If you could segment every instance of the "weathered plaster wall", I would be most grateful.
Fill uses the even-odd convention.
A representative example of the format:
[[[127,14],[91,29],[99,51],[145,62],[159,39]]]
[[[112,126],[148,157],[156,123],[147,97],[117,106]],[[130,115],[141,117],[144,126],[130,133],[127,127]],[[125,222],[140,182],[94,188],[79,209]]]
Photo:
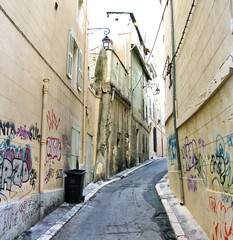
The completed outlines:
[[[109,50],[105,52],[106,51],[101,50],[96,64],[95,85],[95,91],[99,94],[100,98],[99,118],[97,138],[97,151],[95,171],[95,179],[102,179],[111,176],[120,171],[126,168],[126,147],[126,133],[129,134],[128,119],[129,110],[128,87],[128,74],[124,66],[114,51]]]
[[[233,192],[232,183],[232,164],[233,150],[232,146],[233,122],[232,114],[233,112],[233,78],[232,74],[233,62],[233,46],[232,44],[233,36],[230,32],[230,27],[229,22],[231,18],[231,14],[230,1],[196,1],[196,5],[183,42],[176,61],[177,85],[177,118],[183,179],[185,203],[198,222],[207,233],[210,239],[220,240],[233,239],[232,221],[232,196]],[[166,80],[167,85],[166,130],[168,138],[168,161],[170,186],[177,195],[180,196],[177,169],[177,162],[176,143],[174,135],[173,120],[169,113],[172,108],[172,87],[168,89],[168,77]],[[174,1],[175,27],[175,43],[178,44],[183,24],[187,18],[188,10],[191,6],[188,2],[179,3]],[[169,40],[170,26],[166,25],[166,35]],[[168,10],[166,23],[169,22]],[[170,48],[167,48],[167,54],[170,54]],[[165,43],[169,44],[170,40]]]
[[[0,75],[1,87],[0,100],[1,104],[0,113],[0,216],[2,220],[0,224],[0,239],[12,239],[62,203],[63,199],[63,173],[70,167],[71,135],[71,126],[74,121],[79,123],[82,130],[83,124],[83,93],[72,88],[71,80],[66,79],[66,63],[68,30],[73,24],[77,39],[83,34],[77,34],[84,26],[76,25],[76,1],[70,1],[71,6],[66,6],[64,2],[58,2],[58,11],[54,11],[54,2],[40,1],[42,2],[32,1],[26,3],[11,1],[1,1],[0,20],[0,50],[1,54]],[[49,79],[47,97],[47,103],[43,102],[42,89],[44,78]],[[80,44],[84,49],[84,39],[80,37]],[[41,152],[41,142],[43,136],[44,150]],[[42,123],[45,131],[42,136]],[[42,114],[42,108],[44,108],[44,120]]]

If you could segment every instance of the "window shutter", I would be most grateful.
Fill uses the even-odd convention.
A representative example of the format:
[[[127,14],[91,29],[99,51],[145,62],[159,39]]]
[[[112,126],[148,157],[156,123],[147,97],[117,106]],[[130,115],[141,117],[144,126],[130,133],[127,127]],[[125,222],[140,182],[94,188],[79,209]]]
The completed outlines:
[[[77,89],[81,91],[82,89],[82,75],[83,77],[82,68],[82,52],[80,48],[78,50],[78,57],[77,72]]]
[[[145,119],[144,115],[145,113],[145,103],[143,98],[142,100],[142,111],[143,119]]]
[[[69,30],[68,43],[67,59],[67,69],[66,73],[69,78],[72,79],[72,74],[73,62],[73,58],[74,42],[74,38],[73,34],[71,30]]]

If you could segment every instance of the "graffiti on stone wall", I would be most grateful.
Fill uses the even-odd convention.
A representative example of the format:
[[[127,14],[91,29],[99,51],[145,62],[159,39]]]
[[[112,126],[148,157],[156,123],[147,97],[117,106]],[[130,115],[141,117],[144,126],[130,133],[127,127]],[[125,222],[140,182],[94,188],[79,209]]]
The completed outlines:
[[[222,202],[227,204],[233,207],[233,196],[231,195],[223,194],[222,192],[221,197]]]
[[[60,161],[61,157],[61,143],[59,139],[57,138],[48,137],[46,141],[47,156],[49,160],[56,158]]]
[[[28,200],[22,202],[22,203],[16,206],[11,205],[11,206],[6,207],[1,214],[3,224],[2,225],[2,229],[0,229],[0,237],[4,236],[4,234],[11,230],[13,228],[17,226],[25,223],[29,221],[33,217],[37,214],[40,208],[43,207],[43,201],[33,200]]]
[[[25,146],[16,146],[12,144],[11,143],[11,137],[7,137],[0,145],[0,174],[1,178],[0,183],[0,189],[11,191],[12,184],[13,184],[19,187],[22,187],[22,183],[28,182],[29,178],[29,173],[32,167],[31,150],[30,145],[26,144]]]
[[[176,140],[175,135],[171,135],[168,140],[168,155],[170,162],[171,165],[175,165],[176,153]]]
[[[53,109],[50,111],[49,109],[46,116],[49,129],[50,130],[54,129],[57,130],[60,122],[60,118],[57,117],[53,111]]]
[[[184,169],[184,173],[188,172],[198,164],[197,146],[197,144],[195,140],[193,138],[190,142],[187,136],[185,139],[185,143],[182,147],[181,149],[181,153],[183,161]]]
[[[212,180],[212,184],[216,183],[220,185],[221,185],[225,192],[228,192],[233,193],[231,189],[231,187],[233,183],[233,176],[231,170],[230,153],[226,150],[226,146],[228,145],[229,141],[224,142],[224,139],[219,133],[216,138],[216,147],[215,154],[212,154],[211,158],[210,167],[210,172],[211,172],[213,176]]]
[[[187,136],[185,139],[185,143],[181,149],[181,153],[183,161],[183,168],[184,174],[189,173],[192,169],[196,170],[200,179],[202,179],[205,186],[207,185],[207,181],[211,182],[214,185],[220,185],[224,191],[224,192],[228,193],[233,194],[233,191],[231,187],[233,184],[233,176],[231,171],[231,167],[230,154],[226,147],[232,147],[232,135],[228,136],[226,142],[220,133],[216,136],[215,147],[215,151],[211,154],[207,152],[205,141],[200,137],[197,142],[195,139],[189,140]],[[211,177],[210,179],[207,179],[207,172],[209,172]]]
[[[11,136],[15,135],[16,131],[15,128],[15,124],[13,122],[9,121],[4,121],[0,120],[0,136],[6,136],[13,135]]]
[[[41,137],[39,129],[37,126],[37,122],[35,125],[31,125],[28,131],[26,125],[22,126],[19,127],[16,132],[15,135],[16,136],[20,137],[21,140],[28,140],[32,141],[33,140],[38,140],[36,141],[40,142]]]
[[[209,207],[212,212],[215,216],[213,222],[213,226],[214,228],[212,236],[212,240],[220,240],[224,239],[225,240],[229,240],[233,238],[233,208],[231,205],[227,205],[225,204],[221,201],[215,201],[217,200],[213,197],[209,197]]]
[[[35,188],[37,179],[37,174],[36,170],[32,166],[32,152],[30,144],[19,145],[21,144],[13,144],[13,139],[19,139],[23,141],[31,141],[35,140],[40,142],[41,137],[39,129],[36,123],[30,126],[28,129],[26,125],[19,126],[17,129],[14,122],[10,121],[4,121],[0,120],[0,135],[5,137],[0,144],[0,204],[8,204],[8,198],[14,198],[17,194],[19,199],[20,199],[29,193]],[[29,188],[27,187],[32,186]]]
[[[57,170],[53,168],[52,169],[52,165],[50,165],[48,171],[47,170],[45,178],[45,182],[47,185],[49,181],[54,178],[54,179],[63,178],[63,169],[57,169]]]
[[[65,156],[67,162],[69,158],[70,143],[69,145],[69,143],[68,136],[65,134],[63,134],[62,137],[62,150],[66,151],[65,152]]]
[[[193,192],[197,191],[197,176],[193,175],[189,175],[187,179],[187,182],[188,190],[195,191]]]
[[[60,139],[52,135],[46,139],[46,155],[47,153],[46,160],[46,164],[45,183],[47,184],[53,179],[58,179],[63,177],[63,170],[59,168],[56,167],[57,163],[54,161],[60,161],[62,156],[62,149],[68,152],[69,147],[68,138],[66,134],[62,135],[62,139],[60,142]],[[48,111],[46,117],[47,117],[47,121],[48,127],[50,132],[54,133],[54,131],[58,130],[60,121],[60,119],[55,113],[53,109]]]

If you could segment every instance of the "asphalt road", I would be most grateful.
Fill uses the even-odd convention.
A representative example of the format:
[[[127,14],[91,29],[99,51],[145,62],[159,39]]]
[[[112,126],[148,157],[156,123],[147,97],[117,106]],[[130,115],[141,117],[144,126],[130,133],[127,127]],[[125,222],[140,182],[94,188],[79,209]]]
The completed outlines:
[[[164,209],[155,189],[155,185],[167,172],[167,166],[166,159],[162,159],[142,168],[131,175],[107,186],[101,190],[71,219],[53,239],[58,239],[67,240],[71,239],[80,240],[165,240],[171,240],[176,239]]]

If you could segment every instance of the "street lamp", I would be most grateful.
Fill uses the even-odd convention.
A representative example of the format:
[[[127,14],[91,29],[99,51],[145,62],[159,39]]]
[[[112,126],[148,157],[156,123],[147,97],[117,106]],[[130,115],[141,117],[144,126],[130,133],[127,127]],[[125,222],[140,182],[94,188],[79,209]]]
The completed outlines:
[[[150,81],[148,85],[143,87],[143,88],[147,87],[145,88],[151,88],[151,90],[154,85],[156,86],[155,94],[153,95],[158,95],[160,92],[159,84],[157,83],[150,83]]]
[[[157,96],[160,92],[160,89],[158,87],[158,85],[155,91],[155,93]]]
[[[106,35],[102,40],[104,49],[107,50],[109,49],[110,43],[111,42],[110,38]]]
[[[110,44],[111,40],[110,39],[107,35],[110,33],[110,29],[108,28],[88,28],[88,30],[105,30],[104,32],[105,36],[102,40],[104,49],[107,50],[110,48]]]

